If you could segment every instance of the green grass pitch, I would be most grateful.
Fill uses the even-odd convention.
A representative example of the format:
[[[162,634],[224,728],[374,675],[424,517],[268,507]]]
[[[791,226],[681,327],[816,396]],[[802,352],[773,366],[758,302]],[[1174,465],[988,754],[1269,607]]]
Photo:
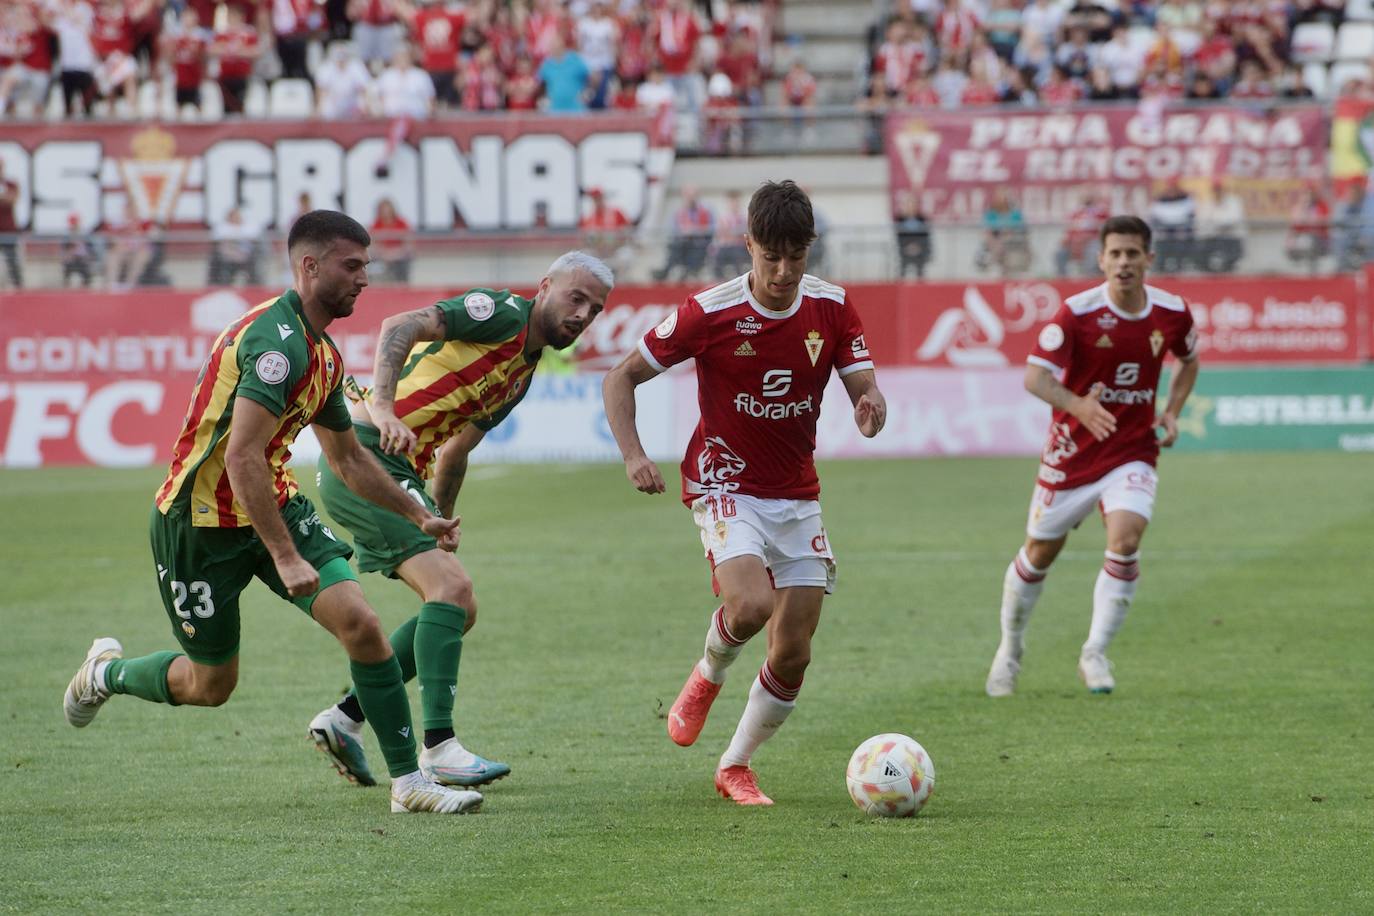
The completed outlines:
[[[1369,655],[1374,642],[1374,478],[1367,455],[1167,455],[1155,520],[1144,541],[1140,595],[1113,649],[1119,688],[1110,698],[1089,696],[1074,675],[1104,541],[1095,518],[1072,537],[1032,621],[1019,695],[993,702],[981,690],[995,644],[1001,574],[1022,536],[1034,459],[830,463],[821,467],[826,522],[841,565],[838,592],[828,600],[797,712],[754,760],[774,809],[743,810],[714,796],[711,778],[763,653],[760,639],[745,649],[696,747],[671,745],[662,718],[699,651],[713,599],[690,516],[673,497],[636,494],[618,466],[475,467],[460,500],[465,532],[460,553],[476,582],[481,621],[467,640],[458,695],[459,735],[474,750],[513,765],[475,817],[390,816],[385,788],[356,789],[338,778],[305,739],[305,723],[346,685],[345,659],[329,635],[256,583],[245,595],[241,686],[224,709],[171,709],[117,696],[84,732],[64,724],[59,696],[93,636],[118,635],[131,655],[175,646],[156,595],[145,517],[160,472],[78,469],[0,472],[0,825],[0,911],[177,913],[660,912],[1368,912],[1374,909],[1374,682]],[[930,751],[938,772],[934,798],[917,819],[885,822],[864,817],[845,795],[843,767],[857,743],[883,730],[911,733]],[[363,586],[389,630],[417,606],[404,586],[369,575]]]

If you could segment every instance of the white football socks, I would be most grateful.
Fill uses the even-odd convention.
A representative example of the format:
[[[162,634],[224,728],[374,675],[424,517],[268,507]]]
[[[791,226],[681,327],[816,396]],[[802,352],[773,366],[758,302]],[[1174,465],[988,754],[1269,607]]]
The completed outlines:
[[[1024,647],[1023,636],[1031,614],[1043,590],[1047,570],[1038,569],[1031,564],[1023,545],[1005,572],[1000,617],[1002,634],[998,652],[1019,660]]]
[[[737,658],[747,640],[738,640],[730,632],[725,622],[723,605],[716,609],[711,619],[706,638],[704,655],[698,663],[698,670],[702,676],[712,683],[719,684],[725,680],[727,669]]]
[[[734,735],[719,764],[721,768],[738,765],[748,765],[756,749],[775,733],[795,707],[795,701],[801,686],[790,687],[779,681],[766,662],[750,688],[749,698]]]
[[[1140,552],[1125,556],[1106,550],[1104,565],[1097,578],[1093,595],[1093,610],[1089,636],[1083,647],[1083,652],[1104,653],[1126,617],[1136,592],[1139,573],[1138,561]]]

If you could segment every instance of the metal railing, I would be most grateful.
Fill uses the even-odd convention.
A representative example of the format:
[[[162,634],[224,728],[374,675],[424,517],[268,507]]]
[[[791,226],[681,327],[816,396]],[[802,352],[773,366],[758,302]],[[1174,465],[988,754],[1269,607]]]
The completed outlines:
[[[556,256],[572,248],[585,248],[609,260],[622,283],[709,282],[736,276],[749,268],[743,245],[705,237],[679,238],[662,231],[632,230],[615,234],[541,230],[532,232],[414,234],[373,245],[372,283],[446,286],[479,283],[534,284]],[[141,236],[109,232],[55,237],[24,234],[0,236],[0,290],[18,285],[28,289],[124,289],[142,286],[202,287],[228,285],[284,286],[292,282],[282,236],[271,231],[249,241],[216,241],[210,233],[174,231]],[[1095,242],[1066,249],[1066,228],[1059,223],[1038,223],[994,247],[980,225],[934,225],[927,234],[900,233],[894,225],[829,226],[812,250],[809,271],[836,281],[939,280],[1015,277],[1096,277]],[[1161,240],[1156,244],[1156,274],[1325,274],[1356,269],[1374,252],[1374,229],[1334,223],[1321,233],[1296,233],[1284,222],[1251,222],[1240,237]]]

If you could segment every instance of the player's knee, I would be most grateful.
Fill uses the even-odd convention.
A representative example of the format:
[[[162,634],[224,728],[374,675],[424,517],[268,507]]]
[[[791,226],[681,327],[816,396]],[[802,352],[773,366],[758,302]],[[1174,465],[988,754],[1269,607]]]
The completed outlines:
[[[754,595],[746,594],[739,596],[728,596],[724,602],[724,613],[727,626],[734,635],[741,638],[746,638],[756,633],[766,625],[773,608],[772,595]]]
[[[1139,532],[1119,535],[1108,540],[1108,550],[1119,555],[1128,556],[1136,554],[1139,550],[1141,539]]]
[[[178,700],[184,704],[207,707],[216,707],[224,705],[228,701],[237,685],[237,672],[217,672],[212,675],[196,677],[187,696]]]
[[[335,635],[353,659],[377,654],[385,646],[390,646],[376,613],[370,608],[364,605],[348,615],[339,625]],[[389,649],[381,654],[389,654]]]
[[[463,608],[467,612],[469,629],[476,613],[472,579],[463,573],[448,576],[436,587],[426,593],[425,600],[450,604]]]

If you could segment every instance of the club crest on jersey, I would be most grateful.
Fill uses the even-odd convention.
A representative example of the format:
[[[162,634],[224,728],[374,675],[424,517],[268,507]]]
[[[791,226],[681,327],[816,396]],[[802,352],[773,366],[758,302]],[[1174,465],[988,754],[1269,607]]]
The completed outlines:
[[[464,300],[464,305],[470,317],[476,321],[483,321],[487,319],[494,313],[495,303],[491,296],[481,292],[468,294]]]
[[[255,364],[255,372],[262,381],[271,384],[279,383],[287,378],[290,370],[289,360],[283,353],[276,351],[270,351],[260,355]]]
[[[1164,336],[1160,330],[1156,329],[1151,332],[1149,339],[1152,355],[1158,357],[1163,349],[1164,341]]]
[[[819,332],[815,330],[810,330],[804,342],[808,356],[813,367],[816,366],[825,342],[820,336]]]
[[[734,351],[734,356],[753,356],[757,355],[757,351],[752,346],[748,340],[744,340]]]
[[[1103,312],[1097,319],[1098,326],[1105,331],[1115,328],[1119,322],[1117,318],[1110,312]]]
[[[661,339],[665,339],[669,337],[675,329],[677,321],[677,313],[673,312],[666,317],[655,329],[655,335]]]
[[[1110,336],[1104,333],[1096,342],[1095,346],[1099,348],[1109,348],[1113,346]]]
[[[325,363],[326,373],[332,376],[335,368],[335,362],[332,356],[326,356]]]

